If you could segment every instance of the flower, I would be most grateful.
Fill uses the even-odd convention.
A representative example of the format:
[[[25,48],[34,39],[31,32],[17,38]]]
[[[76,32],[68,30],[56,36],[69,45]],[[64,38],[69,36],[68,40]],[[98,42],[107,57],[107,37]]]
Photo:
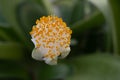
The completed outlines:
[[[72,31],[69,27],[68,28],[65,22],[64,23],[62,19],[55,16],[46,16],[48,17],[43,16],[43,17],[36,21],[36,25],[34,25],[31,32],[30,33],[30,34],[32,38],[33,39],[31,39],[35,46],[35,48],[34,48],[32,53],[32,57],[37,60],[43,60],[48,64],[53,65],[57,64],[57,59],[60,58],[64,58],[69,54],[70,50],[70,43]]]

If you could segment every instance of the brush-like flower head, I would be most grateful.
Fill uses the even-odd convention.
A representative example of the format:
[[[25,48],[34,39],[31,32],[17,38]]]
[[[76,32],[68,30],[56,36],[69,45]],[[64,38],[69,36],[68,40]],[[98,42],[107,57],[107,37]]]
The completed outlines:
[[[31,32],[30,32],[32,39],[31,39],[35,46],[35,47],[32,53],[32,57],[37,60],[43,60],[48,64],[53,65],[57,64],[57,59],[60,58],[64,58],[69,54],[70,50],[70,44],[71,36],[72,32],[69,27],[68,28],[65,22],[64,23],[62,19],[55,16],[49,16],[47,17],[43,16],[43,17],[36,21],[36,25],[34,26],[33,27]]]

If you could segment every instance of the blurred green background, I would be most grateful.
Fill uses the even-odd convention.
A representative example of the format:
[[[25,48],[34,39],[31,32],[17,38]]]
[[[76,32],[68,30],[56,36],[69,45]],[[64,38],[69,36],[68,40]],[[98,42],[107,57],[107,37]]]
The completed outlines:
[[[120,56],[119,58],[120,52],[120,0],[0,0],[0,80],[120,80]],[[69,55],[66,59],[60,60],[58,61],[58,65],[52,66],[48,65],[43,62],[37,61],[31,58],[31,54],[32,50],[34,47],[33,43],[31,42],[31,38],[29,34],[33,25],[35,25],[35,21],[41,17],[51,15],[49,14],[54,14],[62,18],[73,31],[71,43],[71,51]]]

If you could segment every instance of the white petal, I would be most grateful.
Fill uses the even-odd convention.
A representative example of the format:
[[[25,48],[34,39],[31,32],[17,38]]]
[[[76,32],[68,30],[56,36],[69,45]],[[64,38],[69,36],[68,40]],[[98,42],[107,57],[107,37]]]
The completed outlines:
[[[32,38],[31,40],[35,46],[36,47],[35,43],[36,45],[36,43],[35,39]]]
[[[52,65],[56,65],[57,63],[57,59],[45,58],[44,59],[46,64]]]
[[[67,56],[70,52],[70,47],[68,47],[64,49],[61,53],[61,54],[60,58],[64,58],[67,57]]]
[[[37,60],[42,60],[43,56],[43,53],[42,55],[39,48],[34,48],[32,52],[32,58],[36,59]]]

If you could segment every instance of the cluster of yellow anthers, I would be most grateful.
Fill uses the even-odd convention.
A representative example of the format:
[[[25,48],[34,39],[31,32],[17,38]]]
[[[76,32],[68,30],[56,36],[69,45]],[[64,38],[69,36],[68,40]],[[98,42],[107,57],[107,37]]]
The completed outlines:
[[[55,16],[46,16],[48,17],[43,16],[43,17],[36,21],[36,25],[34,26],[33,27],[31,32],[30,33],[32,37],[32,39],[31,39],[33,42],[35,46],[35,47],[32,53],[32,57],[37,60],[43,60],[48,64],[53,65],[57,64],[57,59],[59,58],[63,58],[67,56],[69,54],[70,50],[70,44],[71,36],[72,32],[69,27],[68,28],[65,22],[64,23],[62,19]]]

